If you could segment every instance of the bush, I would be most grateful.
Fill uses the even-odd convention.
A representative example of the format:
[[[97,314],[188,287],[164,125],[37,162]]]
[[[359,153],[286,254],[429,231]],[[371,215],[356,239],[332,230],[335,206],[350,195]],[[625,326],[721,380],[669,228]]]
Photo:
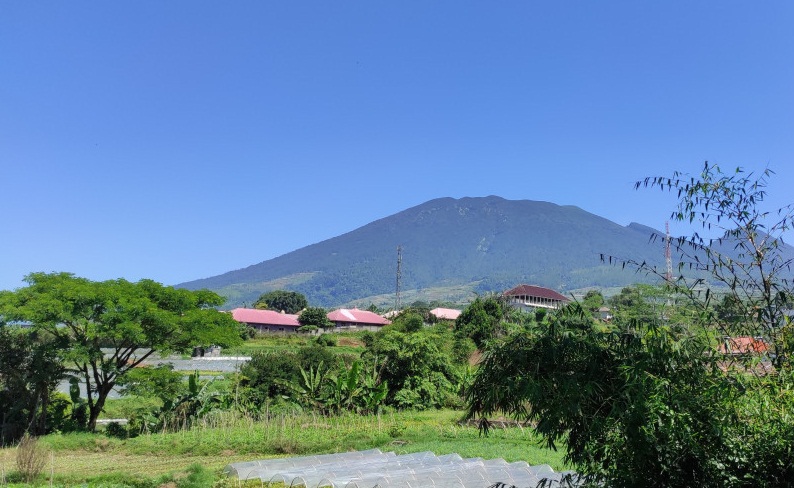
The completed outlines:
[[[176,486],[179,488],[210,488],[214,485],[215,478],[214,474],[199,464],[193,464],[188,469],[188,476],[185,478],[178,481]]]
[[[337,346],[337,338],[333,335],[329,333],[325,333],[320,335],[315,339],[315,343],[321,346],[332,347]]]
[[[22,438],[17,448],[16,459],[16,464],[17,470],[24,482],[30,484],[39,477],[45,466],[47,461],[47,454],[39,445],[36,437],[25,434]]]
[[[300,364],[296,354],[287,352],[261,352],[253,355],[250,361],[243,365],[241,369],[242,379],[240,383],[244,386],[250,399],[256,403],[262,403],[267,399],[289,394],[288,388],[283,386],[283,382],[295,381],[300,373]]]
[[[411,333],[420,331],[424,326],[423,316],[413,311],[401,313],[392,323],[392,328],[401,332]]]
[[[590,314],[575,304],[552,316],[547,326],[536,326],[496,343],[487,351],[467,396],[470,417],[503,412],[536,424],[536,429],[550,447],[561,441],[566,447],[566,460],[589,482],[615,487],[642,486],[743,486],[751,480],[790,480],[794,471],[789,462],[794,441],[794,419],[790,372],[756,379],[745,371],[724,371],[711,353],[709,342],[684,328],[662,323],[632,322],[613,332],[597,328]]]
[[[105,433],[108,437],[112,437],[122,439],[126,439],[130,437],[126,426],[122,425],[117,422],[112,422],[107,425],[105,429]]]
[[[448,403],[446,399],[449,392],[454,392],[458,379],[458,373],[445,341],[435,333],[436,329],[428,328],[411,334],[392,330],[378,334],[372,346],[366,352],[367,357],[378,358],[382,363],[380,370],[380,381],[387,383],[389,390],[385,403],[401,409],[409,408],[424,409],[441,407]]]
[[[307,370],[311,368],[317,369],[322,362],[328,368],[334,368],[338,362],[338,358],[335,353],[323,345],[317,344],[314,344],[301,348],[297,351],[296,356],[298,367]]]

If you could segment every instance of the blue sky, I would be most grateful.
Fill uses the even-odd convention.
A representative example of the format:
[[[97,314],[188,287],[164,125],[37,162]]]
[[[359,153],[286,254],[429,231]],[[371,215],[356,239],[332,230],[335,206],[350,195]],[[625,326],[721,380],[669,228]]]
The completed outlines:
[[[662,229],[676,201],[669,194],[633,190],[633,182],[645,176],[699,171],[706,159],[727,168],[774,169],[767,202],[772,208],[790,203],[794,168],[794,2],[518,2],[419,1],[281,2],[254,1],[28,2],[0,0],[0,175],[2,220],[0,246],[0,290],[21,287],[23,276],[32,271],[67,271],[96,280],[151,278],[169,285],[210,276],[260,262],[347,231],[434,198],[493,195],[574,205],[624,225],[634,221]]]

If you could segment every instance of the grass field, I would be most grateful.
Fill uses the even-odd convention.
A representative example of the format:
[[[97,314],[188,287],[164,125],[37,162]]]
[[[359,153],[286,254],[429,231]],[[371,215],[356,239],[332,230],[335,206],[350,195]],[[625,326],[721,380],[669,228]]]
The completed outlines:
[[[260,334],[245,341],[242,345],[222,350],[223,356],[249,356],[261,352],[292,351],[311,344],[317,337],[306,334]],[[364,349],[363,343],[360,339],[361,332],[347,332],[343,333],[333,333],[332,337],[337,340],[337,345],[329,349],[338,354],[352,354],[359,355]]]
[[[530,430],[518,428],[496,429],[487,437],[481,437],[476,428],[456,424],[461,414],[453,411],[391,413],[378,416],[348,415],[328,418],[311,415],[274,417],[267,421],[255,421],[249,418],[225,414],[204,421],[193,429],[178,432],[151,434],[124,440],[93,434],[50,435],[40,439],[39,448],[46,462],[38,481],[39,486],[134,487],[193,487],[232,484],[223,481],[222,468],[229,463],[274,457],[378,448],[400,454],[427,451],[439,454],[457,453],[464,457],[503,458],[509,461],[523,460],[533,464],[548,464],[557,470],[564,469],[561,453],[539,447],[538,440]],[[21,486],[16,469],[16,448],[0,449],[3,486]]]

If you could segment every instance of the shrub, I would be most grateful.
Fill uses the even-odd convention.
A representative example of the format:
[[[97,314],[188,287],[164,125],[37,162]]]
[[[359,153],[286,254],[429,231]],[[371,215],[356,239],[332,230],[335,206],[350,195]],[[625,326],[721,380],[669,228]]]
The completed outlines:
[[[117,422],[111,422],[106,426],[105,431],[105,435],[121,439],[125,439],[129,438],[129,433],[126,427]]]
[[[387,383],[389,390],[385,403],[400,408],[414,408],[418,409],[439,408],[446,404],[447,393],[455,391],[458,373],[450,353],[446,347],[445,341],[438,337],[431,327],[411,334],[392,330],[378,334],[372,346],[366,351],[366,356],[376,358],[383,363],[379,370],[380,380]]]
[[[255,403],[262,403],[267,399],[289,394],[289,390],[281,382],[295,381],[298,377],[300,364],[296,354],[287,352],[261,352],[253,355],[250,361],[243,365],[241,369],[242,378],[241,385],[247,388],[247,393]]]
[[[315,340],[315,343],[321,346],[332,347],[337,346],[337,339],[334,335],[327,333],[319,335]]]
[[[338,359],[335,353],[323,345],[317,343],[298,349],[296,356],[298,366],[303,369],[318,368],[322,362],[328,368],[333,368],[338,364]]]
[[[470,417],[505,412],[522,420],[531,421],[550,447],[561,441],[565,444],[566,458],[586,480],[610,486],[729,486],[731,478],[743,472],[729,469],[734,451],[730,433],[740,431],[738,401],[742,391],[735,378],[725,374],[709,358],[709,344],[681,328],[660,323],[644,324],[635,322],[614,332],[604,332],[595,327],[591,315],[576,304],[551,317],[548,326],[537,326],[499,342],[487,351],[468,396]]]
[[[22,438],[17,448],[16,459],[16,467],[24,482],[29,484],[39,477],[45,466],[47,461],[47,457],[46,453],[40,446],[36,437],[25,434]]]

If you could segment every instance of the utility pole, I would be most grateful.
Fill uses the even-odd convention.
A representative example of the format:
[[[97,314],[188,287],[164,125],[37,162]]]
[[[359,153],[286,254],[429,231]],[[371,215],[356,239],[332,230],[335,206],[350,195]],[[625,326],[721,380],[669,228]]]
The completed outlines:
[[[665,276],[667,284],[672,284],[673,276],[672,262],[671,255],[671,240],[669,226],[669,221],[667,221],[666,224],[665,255],[666,263],[666,276]]]
[[[395,306],[395,310],[398,311],[401,309],[401,282],[402,250],[402,246],[398,244],[397,249],[397,257],[396,280],[396,289]]]

